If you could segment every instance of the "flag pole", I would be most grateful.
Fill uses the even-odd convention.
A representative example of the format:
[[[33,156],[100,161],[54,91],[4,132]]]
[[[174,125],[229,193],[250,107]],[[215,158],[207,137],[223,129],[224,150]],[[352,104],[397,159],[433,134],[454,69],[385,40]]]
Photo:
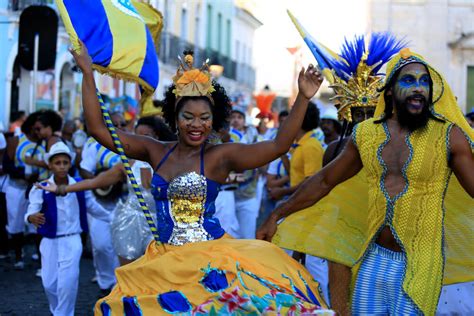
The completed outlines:
[[[122,163],[130,180],[132,187],[137,198],[139,202],[141,209],[144,214],[149,227],[154,239],[157,244],[162,244],[159,240],[159,235],[157,229],[150,212],[135,178],[130,165],[127,157],[124,151],[123,146],[119,138],[107,109],[104,103],[101,95],[97,88],[96,90],[97,95],[100,105],[101,111],[107,127],[109,131],[119,155]]]

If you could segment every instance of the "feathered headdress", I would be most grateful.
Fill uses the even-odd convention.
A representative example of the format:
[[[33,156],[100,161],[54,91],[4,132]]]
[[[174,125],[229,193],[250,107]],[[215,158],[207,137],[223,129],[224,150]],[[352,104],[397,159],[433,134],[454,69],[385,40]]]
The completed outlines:
[[[343,120],[352,121],[351,112],[351,107],[359,107],[376,106],[378,98],[380,94],[379,90],[382,86],[383,75],[378,72],[384,64],[388,62],[393,55],[406,46],[406,42],[402,40],[397,40],[394,35],[387,33],[373,33],[368,42],[365,36],[357,36],[351,41],[346,39],[344,43],[340,54],[335,53],[314,39],[309,34],[292,14],[287,12],[301,35],[316,59],[323,74],[330,84],[330,87],[334,89],[336,95],[331,100],[336,101],[336,106],[338,110],[339,119]]]
[[[211,93],[215,91],[209,71],[208,60],[205,61],[200,69],[193,67],[194,62],[193,51],[188,50],[183,52],[184,58],[184,62],[178,55],[179,63],[176,75],[172,78],[176,88],[173,91],[176,97],[176,105],[183,96],[207,96],[213,105],[214,103]]]
[[[345,40],[340,56],[344,60],[335,62],[333,66],[334,82],[330,87],[334,89],[336,95],[330,100],[334,101],[338,110],[339,118],[352,122],[351,108],[356,107],[376,107],[380,93],[380,89],[383,85],[383,74],[378,73],[381,67],[391,59],[393,55],[406,45],[403,41],[399,41],[391,33],[373,33],[367,43],[366,37],[362,36],[357,36],[351,41]]]

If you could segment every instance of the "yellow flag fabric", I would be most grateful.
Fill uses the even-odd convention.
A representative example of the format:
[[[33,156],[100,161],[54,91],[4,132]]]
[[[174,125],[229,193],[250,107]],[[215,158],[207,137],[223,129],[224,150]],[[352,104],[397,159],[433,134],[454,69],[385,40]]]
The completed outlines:
[[[75,0],[56,0],[57,6],[75,51],[79,50],[79,39],[83,42],[87,48],[94,64],[94,68],[102,73],[106,73],[115,77],[139,83],[144,90],[150,93],[156,89],[159,79],[158,60],[152,36],[146,25],[145,21],[129,0],[107,0],[97,1]]]
[[[360,254],[366,238],[368,199],[368,187],[363,169],[359,174],[334,188],[331,193],[312,207],[291,215],[280,224],[272,242],[283,248],[294,250],[323,258],[349,266],[353,266]]]

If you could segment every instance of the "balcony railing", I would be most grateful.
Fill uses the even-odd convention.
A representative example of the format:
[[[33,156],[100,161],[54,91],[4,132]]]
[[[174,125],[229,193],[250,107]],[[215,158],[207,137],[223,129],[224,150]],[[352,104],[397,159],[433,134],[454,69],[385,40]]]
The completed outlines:
[[[187,49],[192,49],[194,52],[195,65],[200,65],[207,59],[209,59],[209,65],[215,64],[222,65],[224,68],[223,76],[230,79],[235,80],[246,85],[253,88],[255,84],[255,70],[250,66],[238,63],[214,50],[208,49],[203,49],[176,36],[167,32],[163,32],[161,36],[159,55],[160,62],[171,64],[175,64],[177,60],[177,55],[182,56],[183,51]]]

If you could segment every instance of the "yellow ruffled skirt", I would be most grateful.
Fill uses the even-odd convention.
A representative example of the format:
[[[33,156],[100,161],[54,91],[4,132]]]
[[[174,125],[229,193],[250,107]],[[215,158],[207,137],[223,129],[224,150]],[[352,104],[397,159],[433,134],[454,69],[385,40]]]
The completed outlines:
[[[333,315],[319,294],[319,285],[304,268],[278,247],[270,243],[257,240],[237,240],[226,236],[217,240],[186,244],[182,246],[158,245],[152,241],[143,256],[132,263],[116,269],[117,284],[109,295],[96,303],[94,315],[165,315],[169,314],[194,315],[308,315],[316,314]]]

